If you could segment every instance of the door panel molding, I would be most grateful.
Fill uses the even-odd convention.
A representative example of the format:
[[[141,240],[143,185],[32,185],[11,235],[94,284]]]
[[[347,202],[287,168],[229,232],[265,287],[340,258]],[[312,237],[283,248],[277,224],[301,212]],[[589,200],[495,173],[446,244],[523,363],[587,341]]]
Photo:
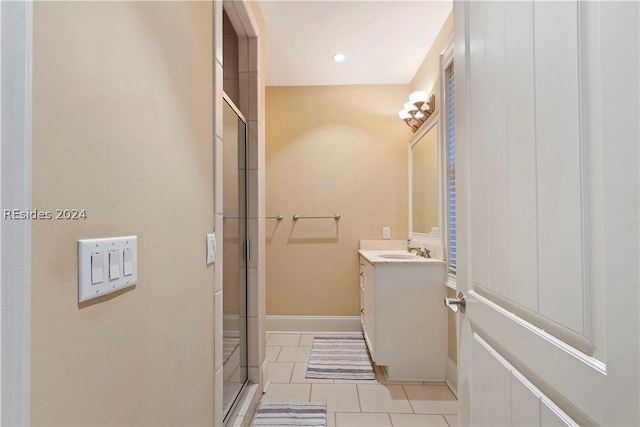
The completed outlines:
[[[474,282],[490,290],[580,334],[586,335],[588,290],[584,273],[584,222],[582,161],[584,149],[581,128],[581,76],[578,58],[580,43],[577,30],[579,22],[577,3],[523,3],[507,7],[505,3],[479,2],[470,4],[469,33],[470,90],[469,107],[475,113],[470,115],[471,205],[471,223],[472,273]],[[515,32],[518,40],[531,50],[527,53],[507,43],[511,35],[508,31]],[[515,91],[517,113],[505,107],[513,95],[508,90]],[[516,29],[507,25],[506,16],[523,24]],[[515,131],[522,124],[529,126],[530,136]],[[532,65],[533,70],[520,66],[519,61]],[[516,244],[516,253],[511,252],[510,244]],[[490,107],[486,106],[488,97],[493,101]],[[509,187],[512,179],[517,187]],[[518,85],[506,83],[516,80]],[[525,206],[517,204],[524,200]]]
[[[474,290],[480,295],[491,301],[495,302],[497,306],[501,307],[511,314],[534,327],[544,331],[547,334],[556,338],[570,346],[587,355],[593,357],[595,348],[594,344],[586,337],[547,318],[536,312],[532,311],[521,305],[513,302],[498,294],[482,287],[474,284]]]
[[[607,409],[599,394],[592,391],[605,389],[607,380],[607,366],[602,362],[581,352],[572,346],[518,316],[473,290],[466,293],[467,307],[473,306],[474,314],[473,321],[468,321],[472,336],[479,336],[495,350],[503,359],[520,372],[560,408],[581,424],[598,425],[593,420]],[[572,386],[576,378],[590,384],[589,388]],[[586,413],[577,408],[585,408]]]
[[[591,419],[568,402],[558,397],[557,392],[550,390],[543,383],[541,388],[536,385],[528,373],[523,372],[507,360],[501,352],[487,341],[479,333],[474,332],[473,337],[474,343],[473,352],[479,351],[487,353],[479,359],[484,361],[486,366],[476,366],[488,372],[492,380],[488,392],[484,395],[485,402],[480,402],[489,407],[489,419],[472,421],[472,425],[540,425],[544,426],[553,425],[565,425],[569,426],[588,425],[596,425]],[[562,405],[568,410],[563,410]],[[562,404],[558,405],[559,400]]]
[[[580,69],[579,58],[580,42],[577,29],[579,25],[578,2],[533,2],[534,59],[535,63],[534,76],[535,99],[533,112],[536,123],[536,188],[538,199],[538,241],[539,313],[579,333],[585,333],[585,306],[584,302],[585,284],[583,274],[583,250],[582,161],[581,116]]]

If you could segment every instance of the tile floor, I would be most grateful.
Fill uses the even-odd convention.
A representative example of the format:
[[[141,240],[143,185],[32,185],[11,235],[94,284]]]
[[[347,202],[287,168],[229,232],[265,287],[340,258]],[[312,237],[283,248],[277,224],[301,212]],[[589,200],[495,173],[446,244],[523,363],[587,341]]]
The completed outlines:
[[[381,426],[418,426],[422,427],[435,426],[457,426],[457,400],[447,386],[421,383],[394,383],[385,381],[380,368],[376,366],[376,381],[326,380],[305,380],[306,369],[313,340],[313,334],[272,333],[267,335],[267,355],[271,384],[261,400],[267,402],[326,402],[328,411],[328,426],[370,427]]]

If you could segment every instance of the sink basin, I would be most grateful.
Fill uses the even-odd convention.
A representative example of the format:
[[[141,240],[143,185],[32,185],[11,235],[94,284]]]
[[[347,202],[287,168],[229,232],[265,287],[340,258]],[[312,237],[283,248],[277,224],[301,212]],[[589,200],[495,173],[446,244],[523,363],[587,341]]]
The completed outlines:
[[[383,254],[379,255],[380,258],[393,259],[414,259],[418,258],[414,255],[408,254],[399,254],[396,253],[392,254]]]

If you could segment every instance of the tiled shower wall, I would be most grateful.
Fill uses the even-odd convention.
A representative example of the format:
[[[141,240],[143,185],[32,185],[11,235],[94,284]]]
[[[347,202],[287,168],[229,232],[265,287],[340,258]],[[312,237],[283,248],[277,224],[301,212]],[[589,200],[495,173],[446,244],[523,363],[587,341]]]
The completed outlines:
[[[248,327],[249,381],[259,385],[259,390],[250,409],[256,406],[264,383],[263,372],[266,351],[264,335],[265,311],[265,272],[264,181],[265,177],[264,126],[264,90],[262,22],[259,10],[250,2],[224,2],[224,7],[238,35],[238,107],[248,121],[248,235],[250,243],[250,255],[248,265]],[[222,122],[224,69],[223,65],[223,2],[217,0],[214,4],[214,46],[215,54],[214,77],[215,189],[215,223],[217,246],[222,247],[223,214],[222,195],[223,170],[222,163],[223,126]],[[218,253],[216,260],[214,306],[215,330],[215,358],[215,426],[222,426],[222,395],[223,373],[222,346],[222,264],[222,254]]]

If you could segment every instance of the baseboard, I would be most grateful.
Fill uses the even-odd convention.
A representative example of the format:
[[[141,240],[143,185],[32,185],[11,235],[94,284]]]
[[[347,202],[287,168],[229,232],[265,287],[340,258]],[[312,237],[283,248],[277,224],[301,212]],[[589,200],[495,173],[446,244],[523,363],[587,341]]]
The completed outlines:
[[[268,332],[361,332],[360,316],[296,316],[266,315],[266,325],[265,330]]]
[[[446,382],[449,387],[455,396],[458,397],[457,388],[457,366],[452,359],[448,358],[446,368]]]

